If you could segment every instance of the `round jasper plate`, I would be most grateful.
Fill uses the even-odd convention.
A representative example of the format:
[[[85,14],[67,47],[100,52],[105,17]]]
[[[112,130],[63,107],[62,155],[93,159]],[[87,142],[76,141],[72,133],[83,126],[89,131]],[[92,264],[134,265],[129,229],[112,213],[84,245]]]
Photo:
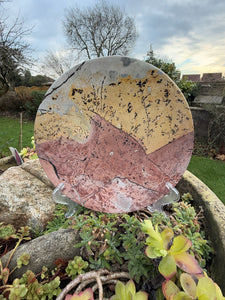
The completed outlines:
[[[187,167],[191,156],[193,145],[193,122],[189,107],[182,93],[172,80],[160,70],[145,62],[126,57],[112,56],[92,60],[79,64],[63,75],[51,86],[38,110],[35,123],[35,138],[37,153],[43,168],[54,185],[64,182],[65,186],[63,193],[77,203],[94,210],[112,213],[122,213],[141,209],[155,202],[167,193],[166,182],[170,182],[174,187],[180,179]]]

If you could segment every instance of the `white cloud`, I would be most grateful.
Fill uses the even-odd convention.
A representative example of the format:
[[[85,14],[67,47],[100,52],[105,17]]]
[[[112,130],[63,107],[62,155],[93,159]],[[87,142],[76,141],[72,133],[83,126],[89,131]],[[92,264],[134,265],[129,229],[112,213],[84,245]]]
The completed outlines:
[[[161,55],[166,55],[167,57],[171,57],[183,74],[184,73],[197,73],[220,72],[225,73],[224,60],[225,62],[225,40],[221,37],[217,39],[213,37],[207,39],[202,35],[198,35],[195,31],[188,37],[175,37],[171,38],[169,42],[159,49]]]
[[[225,62],[225,1],[221,0],[206,0],[202,1],[190,0],[165,0],[161,1],[149,0],[107,0],[107,2],[118,5],[130,16],[134,16],[139,35],[136,45],[130,55],[143,60],[151,43],[155,51],[159,56],[171,58],[176,64],[182,72],[189,73],[216,72],[225,72],[224,66]],[[46,50],[53,51],[61,49],[66,42],[62,27],[62,20],[64,16],[65,9],[77,5],[80,7],[95,4],[98,0],[66,0],[62,1],[48,0],[14,0],[3,5],[8,10],[8,14],[12,19],[20,12],[21,17],[25,20],[25,24],[29,27],[36,25],[31,36],[26,39],[35,50],[34,55],[39,58],[43,56]]]

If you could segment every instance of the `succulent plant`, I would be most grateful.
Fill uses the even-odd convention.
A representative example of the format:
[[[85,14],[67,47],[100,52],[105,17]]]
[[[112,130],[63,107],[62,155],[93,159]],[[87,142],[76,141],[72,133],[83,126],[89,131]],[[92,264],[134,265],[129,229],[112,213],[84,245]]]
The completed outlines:
[[[180,277],[180,284],[183,290],[182,292],[173,281],[169,280],[164,282],[162,286],[163,294],[167,300],[191,300],[195,299],[202,300],[224,300],[224,298],[221,291],[217,284],[213,282],[213,280],[205,275],[198,278],[186,273],[182,273]]]
[[[66,269],[67,274],[73,279],[78,275],[84,273],[84,269],[87,269],[88,265],[88,262],[84,261],[81,256],[75,256],[73,260],[69,261],[68,265]]]
[[[80,294],[67,295],[65,298],[65,300],[94,300],[93,292],[91,288],[88,288],[82,292],[78,293]]]
[[[117,282],[115,289],[116,294],[109,299],[111,300],[146,300],[148,299],[148,295],[146,292],[140,291],[136,293],[136,290],[134,282],[131,280],[127,282],[126,285],[124,284],[120,281]]]
[[[190,248],[192,244],[189,239],[182,235],[174,237],[174,233],[172,229],[167,227],[160,234],[157,224],[154,230],[151,220],[145,220],[142,225],[142,230],[150,236],[146,240],[146,244],[148,245],[146,249],[146,254],[149,258],[154,259],[159,257],[163,257],[159,264],[159,271],[167,280],[174,276],[177,271],[177,267],[188,273],[195,274],[201,274],[202,270],[196,260],[192,255],[187,252]]]

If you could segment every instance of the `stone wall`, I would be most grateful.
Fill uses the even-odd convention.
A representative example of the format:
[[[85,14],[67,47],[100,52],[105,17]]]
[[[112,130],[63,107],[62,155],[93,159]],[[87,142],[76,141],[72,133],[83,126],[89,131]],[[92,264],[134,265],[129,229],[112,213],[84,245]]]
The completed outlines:
[[[191,109],[194,125],[195,139],[201,142],[207,142],[208,138],[208,128],[209,124],[212,119],[212,114],[208,111],[202,108],[198,107],[191,107]]]
[[[189,80],[198,84],[198,93],[193,102],[194,107],[195,106],[201,106],[205,104],[209,104],[224,105],[225,103],[225,79],[222,74],[223,73],[203,73],[203,75],[197,74],[186,74],[182,76],[183,81],[184,80]]]
[[[225,80],[224,82],[220,81],[222,82],[217,81],[219,82],[199,82],[198,85],[198,94],[195,98],[194,100],[194,104],[200,105],[205,104],[215,104],[220,105],[225,104]]]
[[[203,82],[199,83],[199,94],[204,95],[212,95],[221,96],[225,96],[225,81],[223,82]]]

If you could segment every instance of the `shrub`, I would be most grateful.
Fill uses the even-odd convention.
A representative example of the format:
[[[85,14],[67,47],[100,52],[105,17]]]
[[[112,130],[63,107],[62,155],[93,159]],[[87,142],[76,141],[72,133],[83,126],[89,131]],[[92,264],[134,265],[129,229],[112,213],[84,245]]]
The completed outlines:
[[[47,89],[47,87],[27,87],[21,86],[15,88],[15,91],[10,91],[1,97],[0,98],[0,110],[3,111],[13,113],[17,113],[21,111],[25,111],[26,116],[33,119],[35,118],[37,110],[41,102],[42,101]]]
[[[0,109],[2,112],[4,111],[12,113],[12,112],[16,112],[20,111],[23,106],[23,103],[22,98],[18,97],[15,91],[8,91],[7,93],[0,98]]]
[[[45,88],[41,87],[25,87],[21,86],[16,88],[16,95],[17,99],[21,104],[21,109],[25,110],[25,112],[26,116],[32,119],[34,119],[36,115],[37,110],[40,104],[43,99],[46,92],[46,86]]]
[[[24,108],[26,112],[27,116],[33,119],[35,118],[36,114],[37,111],[39,106],[43,99],[45,94],[45,91],[39,91],[35,90],[37,91],[33,91],[29,94],[31,95],[31,99],[25,102],[24,107]]]
[[[176,82],[178,86],[181,90],[189,104],[190,105],[191,105],[194,99],[198,92],[198,87],[196,83],[185,79],[181,79],[183,80],[176,81]]]

